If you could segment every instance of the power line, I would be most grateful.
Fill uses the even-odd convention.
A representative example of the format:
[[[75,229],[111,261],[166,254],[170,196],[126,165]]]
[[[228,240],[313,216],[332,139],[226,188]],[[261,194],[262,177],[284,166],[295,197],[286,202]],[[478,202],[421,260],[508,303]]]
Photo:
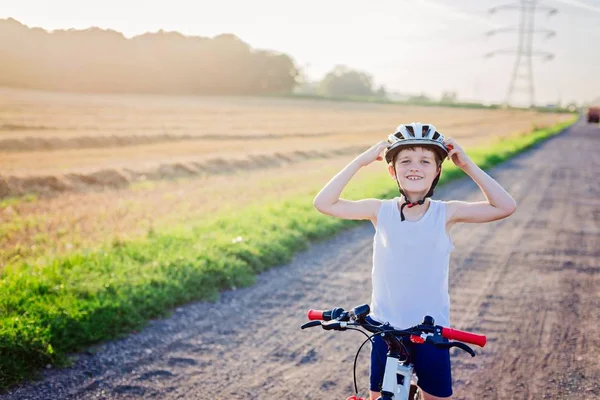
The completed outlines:
[[[506,27],[490,31],[486,33],[489,37],[499,33],[514,32],[518,32],[518,43],[517,48],[503,49],[496,50],[485,54],[486,58],[492,57],[496,55],[507,54],[514,54],[516,57],[505,101],[505,105],[509,105],[513,99],[515,93],[520,92],[525,92],[529,94],[529,100],[530,106],[534,106],[535,102],[535,91],[533,67],[533,58],[536,57],[545,60],[552,60],[554,56],[553,52],[534,50],[533,45],[534,34],[542,34],[549,38],[554,37],[557,32],[546,29],[536,29],[535,24],[535,18],[536,12],[545,11],[550,15],[554,15],[559,11],[555,8],[539,5],[537,0],[520,0],[520,2],[515,4],[505,4],[489,9],[490,13],[495,13],[502,10],[519,10],[519,22],[518,26],[512,27]]]

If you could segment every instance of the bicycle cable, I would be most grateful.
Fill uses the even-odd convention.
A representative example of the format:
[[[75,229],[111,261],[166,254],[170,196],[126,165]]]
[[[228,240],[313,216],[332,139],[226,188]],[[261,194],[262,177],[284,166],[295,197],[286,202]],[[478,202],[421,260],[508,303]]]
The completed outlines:
[[[357,361],[359,354],[363,347],[367,342],[371,342],[372,346],[375,345],[372,338],[384,332],[380,332],[374,333],[370,336],[360,329],[347,327],[346,329],[350,330],[354,330],[360,332],[368,337],[360,346],[355,356],[353,368],[353,376],[355,392],[356,396],[358,396],[358,391],[356,375],[356,369]],[[400,342],[400,344],[404,350],[405,354],[408,354],[408,350],[404,343]],[[375,352],[377,358],[380,365],[382,364],[381,358],[379,352]],[[392,331],[386,331],[389,332],[394,332]],[[399,331],[401,330],[396,330]]]
[[[355,392],[356,396],[358,396],[358,391],[356,375],[356,368],[358,356],[362,348],[367,342],[371,342],[373,346],[373,342],[372,338],[377,334],[374,334],[370,336],[366,333],[360,329],[347,327],[346,329],[348,330],[352,330],[357,331],[361,333],[367,337],[367,339],[362,343],[357,352],[354,359],[353,372],[353,377]],[[378,360],[381,364],[381,360],[378,353],[376,353],[378,358]]]

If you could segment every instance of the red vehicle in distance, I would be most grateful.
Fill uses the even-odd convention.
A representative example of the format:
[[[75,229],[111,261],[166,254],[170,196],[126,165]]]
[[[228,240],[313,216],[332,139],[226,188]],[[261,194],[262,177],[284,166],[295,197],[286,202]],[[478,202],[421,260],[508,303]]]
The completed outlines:
[[[588,123],[600,123],[600,107],[590,107],[588,110],[587,115],[587,119]]]

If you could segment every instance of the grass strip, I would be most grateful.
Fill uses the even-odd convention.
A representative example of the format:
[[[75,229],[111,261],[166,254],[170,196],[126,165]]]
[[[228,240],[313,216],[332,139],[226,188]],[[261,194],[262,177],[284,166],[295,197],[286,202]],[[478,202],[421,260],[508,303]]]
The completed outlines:
[[[251,285],[257,274],[269,268],[289,262],[295,252],[306,248],[310,241],[326,238],[358,222],[332,218],[319,213],[311,206],[315,192],[303,196],[254,206],[214,218],[201,224],[190,224],[167,231],[152,234],[142,240],[127,242],[114,242],[110,248],[91,252],[80,252],[57,258],[42,267],[25,263],[5,269],[0,279],[0,390],[4,390],[33,374],[47,364],[64,365],[67,354],[103,340],[114,338],[141,327],[149,319],[164,315],[174,306],[195,300],[215,300],[221,290]],[[484,148],[468,149],[468,155],[483,168],[490,168],[542,140],[558,133],[575,121],[570,121],[553,127],[502,139]],[[345,198],[386,197],[394,196],[397,190],[389,176],[384,175],[357,185],[351,183],[344,193]],[[447,162],[440,181],[441,185],[465,174],[460,169]]]
[[[268,97],[275,97],[297,99],[303,99],[318,100],[336,102],[353,102],[383,104],[389,104],[410,106],[431,107],[478,109],[502,109],[526,111],[533,111],[547,113],[563,113],[572,114],[576,112],[575,108],[551,107],[538,106],[524,107],[514,107],[501,104],[486,104],[473,102],[459,101],[454,102],[423,98],[421,99],[416,98],[405,100],[393,100],[386,97],[376,96],[330,96],[315,94],[287,93],[289,94],[279,94],[265,95]]]

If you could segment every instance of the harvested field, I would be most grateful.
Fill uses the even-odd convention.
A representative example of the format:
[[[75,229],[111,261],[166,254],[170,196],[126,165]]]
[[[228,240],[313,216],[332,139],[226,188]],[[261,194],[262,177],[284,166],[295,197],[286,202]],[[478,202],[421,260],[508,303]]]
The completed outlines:
[[[368,133],[376,135],[388,132],[404,120],[433,120],[441,127],[459,132],[481,132],[494,134],[487,129],[499,122],[525,122],[526,126],[520,126],[515,129],[529,129],[532,123],[541,124],[556,120],[552,114],[520,111],[482,110],[428,107],[278,98],[126,95],[88,95],[0,89],[0,140],[21,140],[20,150],[45,150],[34,142],[27,146],[27,138],[40,138],[48,141],[53,138],[64,141],[76,138],[91,137],[89,145],[80,140],[78,148],[94,148],[98,138],[116,137],[114,146],[120,146],[129,141],[133,145],[143,144],[136,141],[135,137],[152,137],[177,140],[188,137],[213,138],[246,136],[259,139],[273,135],[319,135],[358,133]],[[71,147],[56,145],[52,149]]]
[[[171,163],[167,162],[153,165],[141,166],[134,169],[114,167],[88,172],[83,171],[52,175],[38,176],[10,176],[0,181],[0,196],[18,196],[30,193],[49,193],[78,191],[82,192],[88,190],[112,188],[123,188],[135,182],[197,176],[210,176],[235,173],[237,171],[247,171],[261,169],[267,169],[294,164],[307,160],[329,159],[333,157],[355,155],[364,150],[365,146],[347,146],[321,150],[298,150],[287,152],[249,154],[245,156],[240,156],[209,158],[202,161],[183,161]],[[305,147],[303,143],[295,148]]]
[[[112,95],[87,95],[0,89],[0,197],[2,201],[0,232],[3,239],[0,249],[0,266],[146,234],[150,230],[207,216],[232,207],[239,207],[277,196],[285,197],[317,190],[338,170],[363,149],[384,138],[401,122],[417,120],[434,122],[439,129],[468,147],[520,132],[529,132],[534,125],[543,126],[570,119],[570,115],[524,111],[459,109],[278,98]],[[370,173],[386,173],[381,165],[361,173],[366,180]]]
[[[127,189],[94,192],[72,193],[29,201],[22,201],[3,208],[0,233],[5,239],[0,250],[0,266],[22,259],[33,259],[44,254],[58,254],[119,239],[123,240],[146,234],[153,229],[158,230],[176,224],[182,224],[191,219],[200,219],[233,208],[240,208],[265,200],[291,197],[319,189],[315,182],[324,183],[349,161],[348,155],[320,160],[305,160],[286,168],[238,171],[229,175],[220,175],[198,179],[186,178],[175,180],[136,183]],[[378,164],[362,171],[360,179],[367,179],[374,174],[386,174],[383,164]]]
[[[112,96],[62,94],[2,89],[0,93],[0,197],[21,196],[28,193],[42,194],[126,187],[133,182],[148,180],[171,179],[185,176],[210,175],[244,169],[269,168],[286,164],[291,159],[321,159],[332,153],[339,155],[354,154],[383,138],[401,121],[433,121],[439,129],[467,145],[477,145],[494,138],[531,130],[532,126],[546,126],[568,119],[568,115],[509,110],[481,110],[320,101],[316,100],[237,97]]]

